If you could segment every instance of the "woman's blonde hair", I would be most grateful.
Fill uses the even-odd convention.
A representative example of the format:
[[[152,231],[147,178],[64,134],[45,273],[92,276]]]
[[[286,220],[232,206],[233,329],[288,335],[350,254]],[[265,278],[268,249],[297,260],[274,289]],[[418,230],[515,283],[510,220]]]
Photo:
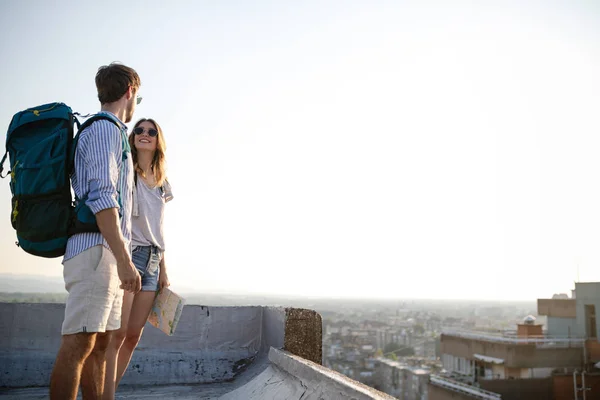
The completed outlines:
[[[138,127],[141,123],[146,122],[152,123],[158,132],[157,139],[157,146],[151,163],[151,167],[156,181],[156,186],[159,187],[163,185],[166,179],[166,156],[165,158],[166,144],[161,127],[157,123],[156,121],[150,118],[142,118],[136,122],[129,137],[129,141],[133,158],[134,170],[142,176],[145,177],[144,171],[143,171],[138,162],[138,153],[135,147],[135,134],[133,130]]]

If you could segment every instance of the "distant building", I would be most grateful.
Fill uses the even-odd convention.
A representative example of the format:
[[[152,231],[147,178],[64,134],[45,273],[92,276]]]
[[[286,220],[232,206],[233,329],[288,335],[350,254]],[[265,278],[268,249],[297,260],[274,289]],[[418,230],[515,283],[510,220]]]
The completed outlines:
[[[375,346],[380,349],[383,349],[390,344],[397,344],[406,346],[410,346],[411,338],[407,333],[406,329],[399,329],[395,327],[387,327],[383,328],[379,328],[372,331],[375,338]]]
[[[509,334],[495,335],[488,333],[453,331],[443,333],[441,341],[442,349],[442,362],[444,369],[457,375],[458,379],[466,383],[478,383],[482,380],[489,379],[503,379],[542,378],[550,376],[554,368],[577,367],[581,365],[581,355],[584,341],[580,339],[545,339],[541,325],[537,325],[531,317],[527,317],[522,324],[517,325],[517,332],[515,336]]]
[[[556,295],[551,299],[538,299],[538,315],[545,316],[547,323],[546,330],[531,314],[516,326],[518,330],[495,333],[487,332],[448,330],[441,334],[441,358],[445,372],[440,376],[433,376],[430,381],[431,400],[466,398],[493,399],[500,395],[503,400],[522,398],[568,400],[574,399],[574,390],[580,393],[584,388],[588,399],[600,397],[600,374],[600,370],[595,366],[600,360],[600,343],[598,339],[599,328],[595,310],[600,307],[600,283],[577,283],[572,298]],[[460,393],[462,397],[455,397]]]
[[[376,359],[376,367],[374,377],[374,388],[402,400],[428,400],[428,387],[430,376],[430,371],[426,368],[414,367],[403,363],[382,358]]]

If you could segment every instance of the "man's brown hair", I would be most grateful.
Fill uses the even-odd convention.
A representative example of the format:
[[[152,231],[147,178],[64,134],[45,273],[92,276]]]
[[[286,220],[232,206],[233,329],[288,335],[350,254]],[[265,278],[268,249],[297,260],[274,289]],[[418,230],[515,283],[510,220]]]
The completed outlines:
[[[120,99],[126,92],[131,85],[135,91],[139,88],[141,84],[140,78],[135,70],[122,64],[114,62],[109,65],[101,66],[98,70],[95,79],[98,94],[98,98],[101,104],[105,104],[114,102]]]

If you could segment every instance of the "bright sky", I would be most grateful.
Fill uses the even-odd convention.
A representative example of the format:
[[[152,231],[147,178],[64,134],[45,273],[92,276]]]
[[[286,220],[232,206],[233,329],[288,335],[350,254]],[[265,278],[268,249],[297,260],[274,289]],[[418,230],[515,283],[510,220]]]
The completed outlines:
[[[166,212],[167,260],[173,289],[193,288],[199,292],[283,294],[317,296],[515,299],[533,299],[571,290],[579,268],[580,281],[600,280],[600,4],[594,1],[288,1],[146,1],[60,2],[7,0],[0,2],[0,89],[0,120],[6,129],[14,112],[48,102],[63,101],[82,114],[99,110],[93,78],[99,66],[118,60],[136,69],[141,76],[143,101],[133,118],[154,117],[165,131],[169,175],[176,196]],[[14,245],[16,238],[9,222],[10,198],[8,180],[0,181],[0,230],[1,272],[61,276],[61,260],[32,257]]]

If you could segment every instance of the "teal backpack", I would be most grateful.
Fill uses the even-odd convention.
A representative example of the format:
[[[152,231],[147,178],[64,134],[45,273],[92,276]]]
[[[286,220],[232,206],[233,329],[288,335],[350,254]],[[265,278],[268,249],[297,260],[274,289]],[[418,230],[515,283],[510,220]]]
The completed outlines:
[[[8,129],[6,139],[6,151],[0,163],[0,177],[4,178],[10,174],[10,187],[12,198],[11,225],[16,232],[17,240],[16,244],[26,252],[33,255],[48,258],[64,256],[68,238],[73,234],[87,232],[99,232],[94,215],[85,204],[85,199],[73,199],[70,178],[73,171],[75,150],[80,133],[92,123],[101,119],[109,120],[120,128],[118,121],[110,114],[99,113],[92,116],[81,124],[70,107],[63,103],[57,102],[23,110],[14,115]],[[121,130],[123,145],[123,160],[127,157],[129,146],[125,130]],[[3,167],[8,154],[11,170],[2,177]],[[75,124],[78,130],[74,136]]]

